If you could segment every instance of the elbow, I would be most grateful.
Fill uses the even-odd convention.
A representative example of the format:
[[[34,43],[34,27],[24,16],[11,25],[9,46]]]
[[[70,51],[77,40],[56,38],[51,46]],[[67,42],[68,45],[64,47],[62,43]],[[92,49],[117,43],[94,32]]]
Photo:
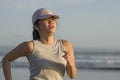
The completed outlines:
[[[6,58],[6,56],[2,58],[2,63],[4,63],[9,60]]]
[[[5,57],[2,59],[2,64],[3,66],[11,62]]]
[[[77,70],[75,70],[70,76],[71,79],[74,79],[75,78],[77,74]]]
[[[71,79],[74,79],[76,77],[74,76],[70,76]]]
[[[67,70],[68,76],[72,79],[74,79],[76,77],[77,73],[77,69],[75,67],[73,70],[69,70],[71,69]]]
[[[5,63],[9,61],[4,57],[2,60],[2,65],[4,66]]]
[[[74,79],[75,77],[76,76],[73,75],[69,76],[71,79]]]
[[[2,64],[6,62],[8,60],[4,57],[2,60]]]
[[[72,80],[73,79],[76,77],[76,74],[73,74],[69,76]]]
[[[68,76],[72,79],[74,79],[76,77],[77,73],[77,69],[75,65],[73,66],[69,66],[69,64],[66,68]]]
[[[2,61],[2,68],[4,69],[8,69],[6,68],[10,67],[10,62],[7,58],[3,58]]]

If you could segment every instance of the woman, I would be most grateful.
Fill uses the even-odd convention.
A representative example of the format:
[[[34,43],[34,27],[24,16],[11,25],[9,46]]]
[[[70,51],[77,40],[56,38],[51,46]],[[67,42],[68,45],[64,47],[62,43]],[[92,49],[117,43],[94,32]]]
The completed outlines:
[[[3,69],[5,77],[5,80],[12,80],[11,73],[10,62],[20,57],[25,56],[26,56],[30,64],[30,68],[29,66],[30,72],[30,80],[63,80],[64,75],[65,71],[66,70],[69,77],[71,78],[75,78],[77,71],[76,66],[75,68],[74,57],[74,52],[72,46],[69,41],[65,40],[57,40],[54,38],[54,34],[56,30],[56,20],[59,19],[59,16],[54,14],[49,10],[44,8],[39,8],[41,9],[36,10],[33,15],[32,17],[33,29],[33,39],[35,39],[30,41],[24,42],[19,45],[5,56],[2,61],[3,65]]]

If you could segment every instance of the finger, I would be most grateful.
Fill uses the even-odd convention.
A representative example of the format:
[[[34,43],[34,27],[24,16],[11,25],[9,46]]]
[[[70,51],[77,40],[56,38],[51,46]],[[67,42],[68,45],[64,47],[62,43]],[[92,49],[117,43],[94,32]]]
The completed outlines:
[[[71,52],[69,51],[62,51],[66,54],[64,55],[71,55]]]

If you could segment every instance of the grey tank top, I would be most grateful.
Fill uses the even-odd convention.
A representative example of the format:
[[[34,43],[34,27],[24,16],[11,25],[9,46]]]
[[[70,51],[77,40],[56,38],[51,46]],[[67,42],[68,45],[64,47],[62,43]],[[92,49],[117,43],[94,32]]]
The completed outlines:
[[[65,59],[63,57],[65,53],[64,54],[65,49],[63,44],[61,40],[55,40],[53,44],[51,45],[46,45],[37,40],[35,40],[33,41],[34,45],[34,49],[31,55],[28,56],[28,60],[30,64],[29,68],[30,70],[30,80],[63,80],[63,77],[65,72],[65,68],[67,63]]]

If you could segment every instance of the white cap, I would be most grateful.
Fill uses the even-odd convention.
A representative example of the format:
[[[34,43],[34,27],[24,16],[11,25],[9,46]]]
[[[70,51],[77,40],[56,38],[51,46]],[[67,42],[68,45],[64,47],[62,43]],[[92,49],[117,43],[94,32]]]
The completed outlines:
[[[57,15],[55,14],[53,14],[50,10],[43,8],[39,8],[41,9],[36,10],[33,15],[32,18],[32,24],[33,24],[37,21],[35,20],[42,19],[46,19],[53,16],[57,19],[61,18]]]

